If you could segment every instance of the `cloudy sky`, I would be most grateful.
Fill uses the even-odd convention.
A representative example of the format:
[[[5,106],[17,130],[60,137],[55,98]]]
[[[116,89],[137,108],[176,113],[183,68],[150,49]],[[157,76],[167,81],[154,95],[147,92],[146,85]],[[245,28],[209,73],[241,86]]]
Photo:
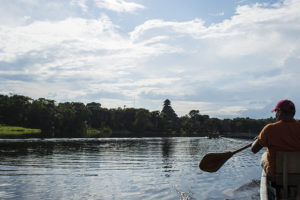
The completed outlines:
[[[180,116],[187,114],[193,109],[200,110],[200,114],[207,114],[212,117],[229,118],[240,117],[263,118],[273,116],[270,111],[280,99],[292,99],[300,110],[300,0],[51,0],[0,0],[0,94],[24,94],[35,99],[41,97],[53,99],[58,102],[73,101],[87,103],[92,101],[101,103],[106,108],[128,107],[145,108],[151,111],[161,110],[164,99],[170,99],[175,112]]]

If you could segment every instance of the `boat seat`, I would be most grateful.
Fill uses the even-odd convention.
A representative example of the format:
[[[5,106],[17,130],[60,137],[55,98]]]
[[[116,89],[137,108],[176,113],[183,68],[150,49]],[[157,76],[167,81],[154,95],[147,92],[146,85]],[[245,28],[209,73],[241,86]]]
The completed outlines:
[[[276,171],[275,182],[278,187],[277,188],[277,195],[275,196],[280,196],[280,199],[294,200],[300,200],[300,152],[277,152],[276,155]]]

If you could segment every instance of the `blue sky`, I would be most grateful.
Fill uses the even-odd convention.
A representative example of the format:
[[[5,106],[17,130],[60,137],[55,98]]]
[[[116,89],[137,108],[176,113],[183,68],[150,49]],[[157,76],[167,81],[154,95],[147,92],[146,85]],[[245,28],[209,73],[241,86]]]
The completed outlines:
[[[193,109],[200,110],[200,114],[207,114],[212,117],[227,118],[241,117],[262,118],[273,116],[270,111],[280,99],[290,99],[295,102],[296,108],[300,106],[299,80],[300,74],[300,1],[294,0],[128,0],[0,0],[0,94],[16,93],[35,98],[43,97],[56,100],[57,102],[74,101],[87,103],[92,101],[101,103],[106,108],[128,107],[145,108],[151,111],[161,110],[164,99],[170,99],[175,112],[180,116],[187,114]]]

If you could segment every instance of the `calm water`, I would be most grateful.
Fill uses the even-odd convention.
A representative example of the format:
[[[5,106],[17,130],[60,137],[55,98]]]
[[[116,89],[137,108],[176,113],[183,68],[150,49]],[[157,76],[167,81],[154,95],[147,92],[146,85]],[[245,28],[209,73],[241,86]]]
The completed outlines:
[[[222,138],[218,139],[196,138],[141,138],[135,139],[130,138],[126,139],[49,139],[41,140],[37,139],[29,140],[0,140],[0,199],[83,199],[116,200],[185,200],[228,199],[259,199],[259,181],[261,170],[259,163],[260,154],[253,155],[249,148],[235,155],[216,173],[209,173],[199,170],[198,165],[203,156],[209,152],[218,152],[231,151],[248,144],[251,140],[243,140]]]

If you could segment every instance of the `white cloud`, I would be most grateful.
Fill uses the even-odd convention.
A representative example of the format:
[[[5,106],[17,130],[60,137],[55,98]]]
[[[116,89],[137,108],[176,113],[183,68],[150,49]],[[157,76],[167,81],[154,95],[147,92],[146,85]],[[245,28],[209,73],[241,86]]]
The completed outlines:
[[[21,2],[23,4],[36,5],[38,5],[38,0],[19,0],[19,2]]]
[[[119,108],[117,107],[123,108],[124,106],[127,107],[131,107],[135,106],[132,104],[134,104],[134,100],[121,100],[109,98],[101,98],[100,97],[99,102],[101,102],[101,106],[107,108]]]
[[[298,48],[297,42],[299,42],[296,32],[300,30],[299,22],[300,16],[298,10],[300,7],[300,2],[289,0],[281,7],[277,8],[264,8],[261,4],[257,4],[251,7],[247,5],[239,6],[236,11],[236,15],[232,17],[232,19],[223,21],[222,23],[216,24],[206,27],[203,21],[199,19],[186,22],[171,22],[160,20],[150,20],[141,25],[136,27],[134,31],[130,33],[132,40],[136,41],[145,39],[150,36],[146,33],[151,32],[157,34],[168,34],[169,37],[172,38],[184,35],[193,37],[197,40],[211,40],[211,45],[215,45],[215,50],[220,56],[227,57],[233,57],[249,55],[267,52],[275,55],[272,58],[276,64],[283,64],[288,54],[289,54]],[[288,32],[295,32],[295,34],[285,37]]]
[[[130,2],[123,0],[95,0],[95,2],[98,7],[110,10],[117,12],[127,12],[131,13],[134,12],[139,9],[143,9],[145,8],[143,5],[132,2]]]
[[[193,101],[172,101],[172,106],[175,112],[180,116],[186,115],[192,110],[199,110],[201,115],[208,114],[212,114],[208,112],[212,109],[213,105],[213,104],[209,102]]]
[[[300,87],[298,80],[300,70],[295,70],[299,63],[300,47],[299,35],[300,31],[300,1],[288,0],[280,5],[269,6],[257,4],[253,6],[244,5],[237,8],[236,13],[232,18],[219,23],[206,26],[202,19],[195,19],[188,21],[169,21],[161,19],[151,19],[134,28],[128,35],[120,31],[122,24],[117,26],[112,18],[102,13],[98,19],[74,17],[52,20],[37,20],[31,16],[23,15],[23,20],[31,21],[21,25],[8,26],[3,23],[0,27],[0,77],[1,83],[0,92],[10,91],[35,97],[41,96],[54,98],[58,100],[81,100],[88,101],[99,100],[104,105],[115,106],[133,105],[132,98],[136,99],[137,106],[154,109],[161,108],[162,101],[167,98],[171,100],[175,110],[180,115],[186,114],[193,109],[198,109],[202,113],[216,116],[225,115],[236,116],[249,110],[258,108],[249,103],[254,99],[263,102],[277,101],[282,94],[286,97],[297,97],[294,91]],[[96,4],[101,7],[119,12],[133,12],[144,7],[139,4],[123,1],[100,1]],[[87,1],[82,0],[72,0],[71,4],[80,6],[84,11],[89,10]],[[278,90],[284,92],[278,95]],[[261,103],[259,108],[264,108]]]
[[[209,111],[208,113],[213,115],[216,116],[216,115],[223,116],[221,115],[226,116],[238,116],[240,115],[242,111],[246,111],[247,109],[245,107],[239,106],[226,106],[224,107],[223,107],[217,110],[213,111]]]
[[[120,49],[120,42],[122,42],[122,38],[114,32],[115,27],[107,16],[103,15],[100,19],[90,20],[86,20],[78,18],[71,18],[58,22],[45,21],[35,22],[27,26],[20,26],[15,28],[11,27],[1,27],[0,38],[1,38],[0,45],[2,52],[0,52],[0,61],[10,62],[25,54],[48,50],[52,55],[51,48],[57,48],[68,49],[67,53],[77,52],[81,50]]]
[[[212,16],[224,16],[226,14],[223,12],[218,12],[220,13],[210,14]]]
[[[95,94],[102,91],[108,91],[111,93],[118,93],[126,96],[137,95],[142,92],[149,91],[148,87],[157,86],[153,89],[158,91],[157,85],[168,85],[173,80],[177,80],[177,78],[163,78],[134,80],[132,74],[138,71],[138,63],[148,58],[169,52],[178,51],[167,44],[159,43],[166,38],[158,37],[133,44],[128,37],[119,35],[117,31],[118,27],[114,25],[106,15],[102,15],[100,19],[93,19],[87,20],[79,18],[68,18],[62,21],[37,21],[26,26],[10,27],[2,26],[0,33],[0,47],[4,50],[0,52],[0,63],[5,62],[8,66],[18,62],[25,58],[29,60],[30,64],[22,63],[23,66],[15,68],[6,68],[4,72],[0,70],[0,76],[6,77],[21,76],[31,76],[33,81],[37,81],[40,83],[36,87],[40,86],[47,89],[49,94],[57,99],[65,98],[69,99],[78,95],[77,99],[84,95]],[[36,97],[36,93],[34,93],[25,85],[32,85],[26,82],[21,89]],[[5,82],[13,91],[20,92],[11,81]],[[48,83],[49,84],[57,84],[62,86],[61,88],[57,87],[47,87],[43,86]],[[132,88],[136,89],[136,87],[141,87],[135,93]],[[144,69],[141,69],[139,73],[144,73]],[[123,89],[124,87],[131,88],[131,89]],[[70,93],[65,91],[70,89]]]
[[[86,6],[87,0],[71,0],[70,4],[73,6],[78,6],[85,12],[87,12],[88,8],[87,4]]]
[[[145,22],[145,23],[141,25],[136,27],[130,34],[132,40],[135,41],[140,39],[147,31],[155,29],[159,31],[156,32],[161,32],[161,29],[164,29],[163,33],[166,33],[171,34],[175,32],[176,33],[181,33],[193,35],[197,35],[202,32],[206,30],[206,28],[203,21],[199,19],[191,20],[193,21],[181,22],[172,22],[157,19],[153,20],[149,20]]]

